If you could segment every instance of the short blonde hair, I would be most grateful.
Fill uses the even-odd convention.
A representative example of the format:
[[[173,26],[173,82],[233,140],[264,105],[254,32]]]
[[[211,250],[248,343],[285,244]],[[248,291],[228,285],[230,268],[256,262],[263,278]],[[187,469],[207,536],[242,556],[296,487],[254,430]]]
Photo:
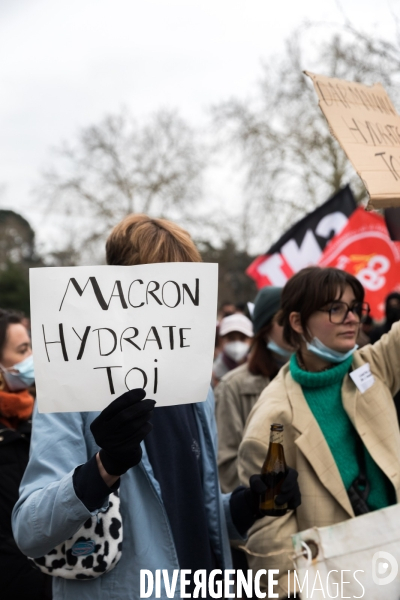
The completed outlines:
[[[201,256],[188,232],[176,224],[165,219],[154,219],[144,214],[130,214],[112,229],[106,243],[106,256],[107,264],[124,266],[165,262],[202,262]]]

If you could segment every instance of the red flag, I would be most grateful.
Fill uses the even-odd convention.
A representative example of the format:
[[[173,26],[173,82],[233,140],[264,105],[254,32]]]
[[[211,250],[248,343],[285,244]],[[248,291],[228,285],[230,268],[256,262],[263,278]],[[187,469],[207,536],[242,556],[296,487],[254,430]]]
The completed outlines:
[[[274,286],[283,287],[287,281],[295,272],[285,259],[279,252],[272,255],[263,255],[256,258],[246,270],[246,274],[254,279],[258,289],[260,289],[266,286]]]
[[[329,242],[318,263],[322,266],[339,268],[356,276],[364,286],[366,292],[365,301],[370,304],[372,317],[378,320],[384,318],[385,298],[392,291],[400,291],[400,244],[391,240],[383,217],[376,213],[368,212],[359,207],[350,217],[344,229]]]
[[[283,287],[288,279],[299,270],[309,265],[316,264],[328,242],[334,235],[339,233],[346,224],[349,217],[357,207],[349,185],[345,186],[319,207],[304,217],[294,225],[275,243],[269,249],[264,255],[258,257],[247,269],[246,273],[255,280],[258,288],[270,285]]]

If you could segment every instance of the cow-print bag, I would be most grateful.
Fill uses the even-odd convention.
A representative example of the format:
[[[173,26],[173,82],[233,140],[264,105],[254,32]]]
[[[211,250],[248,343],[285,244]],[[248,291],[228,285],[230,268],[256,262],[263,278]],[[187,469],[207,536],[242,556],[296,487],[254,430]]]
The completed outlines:
[[[31,559],[42,572],[50,575],[67,579],[90,580],[98,577],[104,573],[113,569],[120,560],[122,551],[122,521],[120,511],[120,500],[117,491],[110,495],[109,506],[107,510],[89,518],[75,534],[66,541],[60,544],[44,556]]]

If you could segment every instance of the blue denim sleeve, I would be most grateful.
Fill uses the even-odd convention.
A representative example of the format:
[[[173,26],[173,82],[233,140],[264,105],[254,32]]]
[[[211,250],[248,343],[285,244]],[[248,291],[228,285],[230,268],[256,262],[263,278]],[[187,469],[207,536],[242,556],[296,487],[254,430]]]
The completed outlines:
[[[220,492],[228,535],[229,539],[244,540],[247,538],[246,534],[237,528],[233,518],[232,519],[231,504],[230,502],[231,498],[231,493],[227,494],[223,494]],[[210,386],[205,405],[207,413],[208,422],[213,444],[215,456],[217,456],[218,446],[218,437],[215,416],[215,400],[212,388]],[[215,468],[217,471],[216,458],[215,460]]]
[[[14,508],[12,518],[13,531],[16,542],[23,553],[32,557],[42,556],[75,533],[84,522],[93,514],[97,514],[98,510],[90,511],[76,494],[73,483],[73,475],[76,467],[87,462],[90,457],[85,439],[84,416],[80,413],[58,413],[48,414],[38,413],[35,407],[33,418],[33,424],[29,462],[20,486],[20,497]],[[104,506],[109,502],[107,497]]]

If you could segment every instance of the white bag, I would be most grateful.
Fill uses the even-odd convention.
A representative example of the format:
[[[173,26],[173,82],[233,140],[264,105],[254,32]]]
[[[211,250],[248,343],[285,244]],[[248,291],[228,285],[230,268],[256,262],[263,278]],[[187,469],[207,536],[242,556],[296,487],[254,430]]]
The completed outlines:
[[[121,559],[123,533],[122,520],[120,512],[120,500],[118,491],[114,491],[110,496],[108,508],[89,518],[76,533],[67,540],[57,546],[42,557],[29,559],[44,573],[56,577],[67,579],[87,580],[96,578],[113,569]]]
[[[399,573],[400,555],[400,504],[386,508],[368,513],[335,525],[319,528],[313,528],[300,532],[292,537],[295,551],[294,559],[296,575],[301,587],[297,589],[297,596],[304,600],[308,599],[319,600],[330,598],[364,598],[368,600],[400,600],[400,577]]]

